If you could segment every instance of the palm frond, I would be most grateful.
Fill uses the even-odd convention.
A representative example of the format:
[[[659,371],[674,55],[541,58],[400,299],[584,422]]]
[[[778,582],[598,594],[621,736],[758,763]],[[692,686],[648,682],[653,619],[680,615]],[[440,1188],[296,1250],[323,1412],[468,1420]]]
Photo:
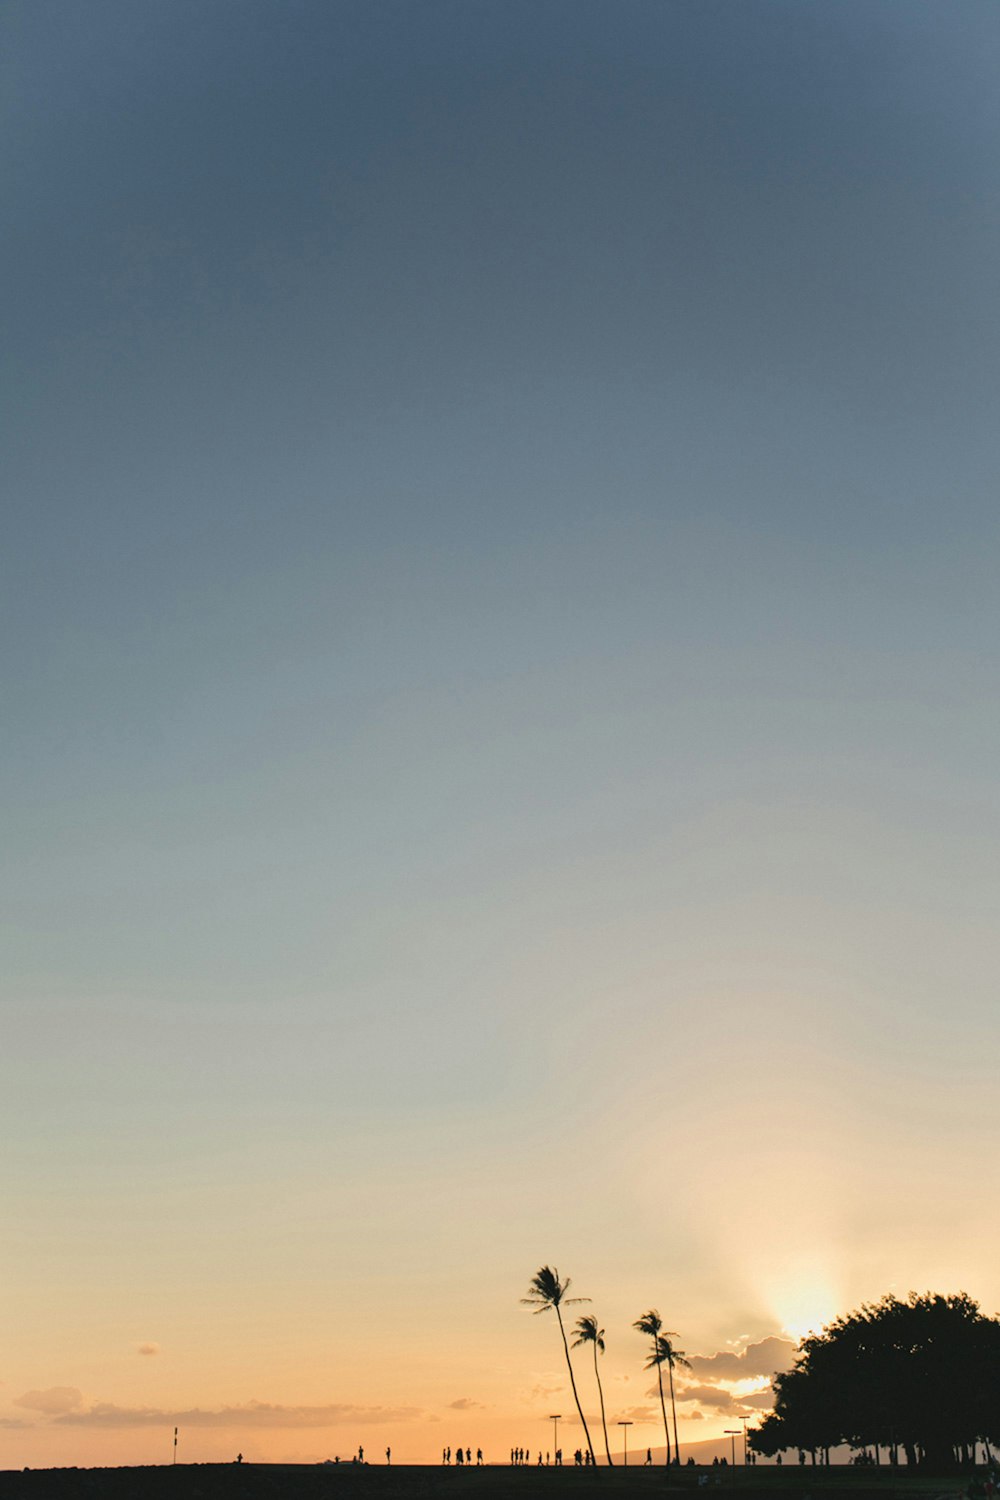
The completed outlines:
[[[651,1309],[634,1322],[633,1326],[635,1330],[655,1339],[660,1333],[662,1329],[662,1319],[656,1309]]]
[[[544,1265],[532,1278],[527,1296],[520,1299],[521,1303],[532,1307],[537,1314],[564,1305],[573,1305],[589,1302],[590,1298],[567,1297],[566,1293],[571,1285],[571,1278],[561,1279],[557,1269]]]
[[[536,1314],[560,1305],[570,1284],[570,1279],[561,1280],[558,1270],[545,1265],[539,1269],[531,1279],[528,1295],[520,1299],[522,1303],[533,1307]]]
[[[672,1343],[672,1338],[677,1335],[670,1333],[660,1333],[656,1337],[658,1356],[657,1363],[665,1363],[672,1368],[681,1367],[692,1368],[685,1355],[685,1351],[677,1350]]]
[[[602,1354],[605,1350],[604,1337],[604,1330],[599,1328],[596,1317],[592,1315],[584,1315],[577,1319],[575,1331],[577,1336],[574,1338],[572,1347],[576,1348],[588,1343],[594,1343]]]

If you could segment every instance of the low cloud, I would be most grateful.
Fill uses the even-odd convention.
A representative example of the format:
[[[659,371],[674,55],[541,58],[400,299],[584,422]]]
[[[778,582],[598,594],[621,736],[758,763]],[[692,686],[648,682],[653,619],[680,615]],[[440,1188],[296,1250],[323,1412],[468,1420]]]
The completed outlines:
[[[770,1410],[773,1404],[773,1394],[769,1388],[738,1395],[724,1387],[711,1384],[703,1384],[695,1386],[687,1386],[677,1391],[677,1402],[682,1403],[696,1403],[700,1406],[708,1408],[715,1414],[736,1417],[749,1416],[763,1410]]]
[[[449,1409],[460,1411],[485,1410],[484,1404],[467,1397],[463,1397],[449,1403]]]
[[[82,1405],[82,1392],[77,1388],[65,1386],[58,1386],[40,1390],[30,1390],[20,1397],[14,1399],[13,1404],[48,1415],[57,1415],[68,1413]]]
[[[0,1429],[25,1430],[30,1430],[36,1425],[21,1419],[5,1418],[0,1418]]]
[[[691,1374],[701,1377],[701,1383],[685,1385],[677,1393],[678,1401],[707,1408],[714,1414],[740,1418],[772,1409],[773,1395],[770,1386],[736,1392],[731,1387],[736,1384],[745,1386],[762,1379],[771,1380],[775,1374],[791,1368],[797,1348],[795,1341],[777,1336],[769,1336],[736,1350],[723,1350],[711,1355],[692,1355],[689,1361]]]
[[[185,1410],[164,1410],[146,1407],[130,1408],[104,1402],[95,1404],[87,1411],[65,1410],[54,1419],[57,1424],[78,1427],[103,1428],[168,1427],[201,1428],[325,1428],[349,1424],[353,1426],[402,1423],[420,1420],[427,1415],[420,1409],[413,1407],[365,1407],[342,1403],[331,1403],[320,1406],[288,1406],[252,1401],[245,1404],[210,1410],[197,1408]]]
[[[700,1405],[724,1412],[733,1411],[741,1403],[734,1398],[731,1392],[721,1387],[710,1385],[699,1385],[685,1388],[677,1391],[677,1399],[679,1403],[696,1402]]]
[[[540,1381],[532,1387],[530,1394],[531,1399],[540,1399],[549,1397],[553,1395],[560,1394],[565,1390],[565,1386],[563,1382],[555,1383],[548,1383]]]
[[[741,1352],[721,1351],[710,1356],[690,1356],[689,1363],[693,1372],[711,1380],[735,1381],[757,1376],[768,1377],[791,1368],[797,1345],[790,1339],[770,1336],[755,1343],[750,1343]]]
[[[635,1423],[644,1424],[658,1421],[660,1413],[653,1406],[634,1406],[624,1410],[624,1417]]]
[[[160,1345],[155,1342],[144,1342],[137,1345],[137,1353],[142,1356],[157,1356],[160,1352]]]

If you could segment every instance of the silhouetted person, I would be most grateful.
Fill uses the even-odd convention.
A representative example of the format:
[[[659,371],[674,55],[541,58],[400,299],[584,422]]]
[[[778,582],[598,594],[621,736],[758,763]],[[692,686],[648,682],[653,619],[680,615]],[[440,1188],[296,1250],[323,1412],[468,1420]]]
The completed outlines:
[[[477,1448],[476,1458],[476,1462],[477,1466],[482,1466],[483,1462],[483,1454],[481,1448]]]
[[[455,1456],[457,1465],[464,1465],[464,1453],[461,1447],[457,1447]]]
[[[386,1459],[387,1465],[391,1465],[391,1448],[387,1447],[385,1451],[386,1453]]]
[[[364,1463],[364,1451],[363,1446],[359,1446],[358,1455],[358,1459],[359,1463]]]
[[[467,1465],[471,1465],[472,1461],[472,1455],[471,1448],[467,1447],[466,1452],[466,1461]]]
[[[242,1464],[243,1458],[241,1451],[237,1456],[236,1461],[237,1464]]]
[[[647,1452],[646,1457],[644,1462],[644,1466],[652,1466],[652,1458],[651,1449],[647,1447]]]

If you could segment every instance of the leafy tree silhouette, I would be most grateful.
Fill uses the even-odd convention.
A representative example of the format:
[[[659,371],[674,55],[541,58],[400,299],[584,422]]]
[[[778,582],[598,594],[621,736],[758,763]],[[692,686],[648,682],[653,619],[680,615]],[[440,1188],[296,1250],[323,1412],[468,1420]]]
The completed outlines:
[[[1000,1320],[984,1316],[966,1292],[949,1296],[911,1293],[905,1302],[891,1294],[837,1320],[800,1344],[793,1369],[774,1378],[775,1409],[751,1436],[751,1449],[768,1457],[794,1447],[815,1453],[844,1442],[855,1448],[886,1447],[892,1457],[901,1446],[909,1463],[942,1474],[973,1456],[977,1439],[996,1440],[1000,1432]]]

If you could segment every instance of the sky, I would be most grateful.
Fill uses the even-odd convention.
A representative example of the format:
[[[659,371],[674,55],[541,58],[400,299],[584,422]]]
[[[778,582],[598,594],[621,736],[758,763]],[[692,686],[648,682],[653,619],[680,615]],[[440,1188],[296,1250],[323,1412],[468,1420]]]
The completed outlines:
[[[767,1406],[767,1381],[805,1331],[888,1291],[966,1291],[996,1313],[1000,845],[998,643],[1000,12],[988,0],[23,0],[1,6],[3,243],[2,972],[0,1466],[169,1461],[175,1424],[182,1458],[320,1459],[355,1452],[434,1462],[445,1445],[546,1447],[554,1409],[578,1444],[557,1328],[518,1305],[541,1264],[557,1266],[605,1327],[608,1422],[633,1419],[629,1445],[657,1443],[658,1413],[634,1320],[655,1306],[695,1364],[681,1379],[680,1442],[705,1441]],[[591,1369],[578,1366],[585,1410],[597,1413]]]

